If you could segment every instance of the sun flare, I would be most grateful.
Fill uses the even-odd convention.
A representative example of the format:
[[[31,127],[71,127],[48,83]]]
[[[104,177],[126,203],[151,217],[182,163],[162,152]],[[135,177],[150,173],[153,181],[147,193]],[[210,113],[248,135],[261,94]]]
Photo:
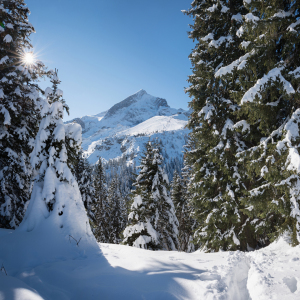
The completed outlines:
[[[35,54],[34,56],[33,52],[25,52],[24,54],[23,52],[22,60],[23,64],[24,64],[29,67],[35,64]]]

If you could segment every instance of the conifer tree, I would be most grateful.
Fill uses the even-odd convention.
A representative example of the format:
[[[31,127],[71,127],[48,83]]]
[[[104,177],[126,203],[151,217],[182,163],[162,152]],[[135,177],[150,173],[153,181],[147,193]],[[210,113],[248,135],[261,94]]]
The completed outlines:
[[[194,216],[197,221],[197,228],[195,232],[195,242],[207,251],[230,250],[247,250],[249,245],[255,248],[256,243],[249,218],[242,212],[244,207],[239,200],[245,188],[243,174],[239,172],[236,154],[248,148],[240,133],[235,130],[234,125],[237,121],[236,112],[239,108],[232,95],[239,91],[239,86],[237,82],[237,75],[231,80],[215,77],[215,73],[223,66],[230,64],[243,54],[243,50],[237,47],[241,44],[241,38],[235,34],[242,22],[242,15],[245,10],[242,0],[232,1],[217,1],[197,0],[192,2],[192,8],[186,14],[193,16],[195,22],[191,27],[190,38],[197,41],[195,48],[190,56],[193,66],[193,74],[189,78],[190,87],[186,90],[193,99],[189,104],[193,111],[189,119],[188,125],[192,132],[189,137],[190,150],[187,154],[187,160],[192,172],[189,185],[193,204]]]
[[[124,230],[126,226],[126,222],[127,214],[125,202],[124,198],[121,196],[118,177],[115,175],[109,187],[108,194],[108,198],[110,211],[109,212],[110,216],[109,233],[109,243],[119,244],[121,241],[121,235]]]
[[[243,16],[244,21],[237,33],[242,39],[241,46],[245,49],[245,53],[231,64],[220,69],[215,76],[221,76],[233,79],[233,72],[238,73],[240,89],[234,96],[241,108],[238,113],[241,120],[238,125],[244,133],[244,138],[250,149],[244,153],[240,155],[240,168],[247,169],[247,176],[252,180],[247,186],[248,192],[242,200],[246,207],[243,212],[254,218],[253,222],[261,244],[267,244],[283,232],[287,230],[291,232],[293,245],[299,243],[299,216],[298,185],[299,179],[297,175],[298,167],[292,162],[297,160],[298,150],[297,145],[298,141],[299,103],[299,65],[300,61],[298,53],[299,46],[299,1],[254,1],[244,3],[249,12]]]
[[[44,199],[48,210],[52,211],[55,203],[56,195],[55,178],[62,182],[67,182],[71,184],[76,180],[69,172],[73,162],[72,158],[71,158],[73,153],[77,153],[80,149],[81,139],[81,131],[76,124],[70,124],[64,125],[62,120],[63,116],[63,109],[69,110],[63,99],[63,92],[57,87],[60,82],[57,73],[57,71],[53,72],[51,81],[53,85],[52,88],[48,88],[45,90],[46,102],[44,102],[41,112],[42,118],[40,125],[33,152],[31,154],[31,162],[34,168],[39,171],[38,176],[35,180],[37,182],[42,182],[45,186]]]
[[[110,218],[109,214],[110,210],[108,200],[108,194],[106,181],[102,161],[100,156],[97,164],[95,165],[93,182],[95,193],[95,209],[94,213],[95,219],[95,223],[94,234],[98,242],[108,243],[110,239]]]
[[[173,176],[173,179],[171,187],[171,198],[174,204],[176,216],[178,220],[178,250],[180,251],[191,252],[194,248],[191,243],[193,232],[193,228],[194,222],[191,218],[191,207],[188,201],[187,193],[187,187],[185,186],[185,182],[179,175],[175,169]]]
[[[192,201],[193,198],[190,192],[193,189],[190,187],[191,181],[191,177],[190,179],[191,172],[191,168],[187,160],[187,155],[186,155],[188,151],[191,147],[188,140],[188,144],[184,146],[185,150],[184,159],[184,166],[181,171],[183,186],[183,192],[185,200],[185,203],[187,203],[189,207],[191,228],[190,229],[193,234],[198,226],[198,225],[196,220],[194,207]],[[190,241],[188,245],[188,252],[192,252],[198,249],[199,245],[195,238],[194,240],[194,235],[190,236]]]
[[[94,213],[95,207],[95,192],[93,184],[92,168],[89,163],[87,159],[83,156],[82,150],[81,150],[78,155],[78,163],[76,164],[75,171],[75,177],[78,184],[82,199],[83,202],[89,218],[92,229],[94,230],[95,222],[95,217]]]
[[[31,155],[31,162],[36,171],[33,189],[29,204],[23,220],[19,228],[26,232],[36,230],[42,233],[45,228],[47,234],[51,232],[51,237],[58,238],[58,234],[68,242],[71,237],[81,243],[81,247],[91,247],[96,250],[96,242],[91,230],[81,197],[78,185],[70,169],[73,164],[72,154],[77,154],[81,147],[81,126],[73,123],[64,125],[63,120],[63,109],[68,107],[62,97],[63,93],[58,87],[60,81],[56,72],[53,72],[51,81],[54,87],[47,88],[45,92],[46,99],[43,104],[41,112],[42,119],[40,124],[38,133],[35,140],[34,149]],[[56,242],[53,239],[51,243]]]
[[[44,66],[40,61],[35,61],[30,51],[32,47],[29,38],[34,29],[28,21],[29,10],[25,5],[24,0],[18,0],[14,1],[0,1],[0,13],[2,25],[0,28],[0,142],[0,227],[9,228],[16,228],[22,220],[30,197],[31,190],[32,170],[29,155],[32,150],[33,142],[38,129],[38,124],[40,117],[38,109],[39,103],[39,93],[40,89],[36,83],[37,79],[40,75],[45,74]]]
[[[132,194],[132,204],[128,219],[129,223],[123,233],[124,237],[123,243],[135,247],[154,250],[174,250],[178,248],[178,221],[175,215],[173,200],[169,197],[168,188],[168,179],[166,174],[162,167],[163,158],[160,153],[160,149],[154,145],[149,141],[146,145],[146,149],[142,157],[140,167],[140,171],[134,184],[135,189]]]

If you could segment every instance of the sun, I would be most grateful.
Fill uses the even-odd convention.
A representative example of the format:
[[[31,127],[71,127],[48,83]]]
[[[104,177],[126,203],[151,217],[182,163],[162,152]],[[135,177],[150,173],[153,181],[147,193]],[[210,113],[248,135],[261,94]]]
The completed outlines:
[[[22,61],[25,66],[30,67],[34,65],[36,61],[36,60],[35,56],[33,52],[24,52],[22,56]]]

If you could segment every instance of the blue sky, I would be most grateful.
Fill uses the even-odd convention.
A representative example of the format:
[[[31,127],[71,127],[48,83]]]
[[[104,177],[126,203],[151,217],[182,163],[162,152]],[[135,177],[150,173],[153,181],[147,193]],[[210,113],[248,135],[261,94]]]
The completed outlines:
[[[149,94],[167,99],[171,107],[187,109],[189,98],[184,92],[184,87],[188,87],[187,77],[191,72],[191,65],[188,57],[194,44],[188,37],[187,32],[192,19],[185,15],[180,11],[190,7],[191,0],[154,0],[150,1],[140,0],[88,0],[84,1],[74,0],[55,0],[47,1],[25,0],[31,12],[29,19],[37,31],[31,37],[34,48],[39,54],[39,58],[51,69],[57,68],[62,83],[60,88],[64,91],[64,97],[70,108],[70,117],[65,116],[65,120],[86,115],[96,114],[106,110],[123,99],[141,89],[145,89]],[[41,84],[44,88],[48,83],[43,81]]]

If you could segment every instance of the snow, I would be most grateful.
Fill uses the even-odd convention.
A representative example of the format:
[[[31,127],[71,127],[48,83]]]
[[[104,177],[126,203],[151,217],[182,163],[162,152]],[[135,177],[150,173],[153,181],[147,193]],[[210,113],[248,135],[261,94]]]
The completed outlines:
[[[236,68],[239,70],[245,67],[247,60],[251,54],[249,53],[248,53],[243,56],[229,65],[221,68],[215,73],[215,77],[219,77],[227,74],[230,73]]]
[[[121,134],[128,135],[149,134],[157,132],[164,132],[168,131],[181,130],[185,127],[187,123],[186,118],[180,120],[180,116],[156,116],[139,124],[138,125],[126,130],[122,131]]]
[[[283,10],[279,10],[278,12],[273,15],[273,17],[283,18],[288,17],[292,15],[292,12],[290,11],[286,12]]]
[[[4,38],[3,41],[7,43],[13,42],[11,41],[13,40],[11,36],[11,35],[7,34]]]
[[[221,37],[217,40],[212,40],[209,44],[210,47],[212,47],[212,46],[216,48],[220,46],[221,44],[225,42],[229,42],[233,41],[232,36],[230,35],[226,36],[225,38],[225,36]]]
[[[6,276],[2,275],[0,275],[0,300],[10,299],[27,300],[43,300],[43,298],[33,289],[20,280],[17,279],[13,277]]]
[[[233,120],[227,119],[222,130],[222,131],[221,135],[225,138],[227,135],[227,130],[232,130],[232,129],[234,125],[235,124],[231,121]]]
[[[299,133],[299,126],[298,128],[300,113],[300,109],[297,109],[293,114],[284,127],[285,134],[285,138],[277,144],[277,150],[278,148],[280,154],[280,151],[285,148],[285,145],[289,146],[288,147],[289,152],[288,157],[287,159],[288,163],[286,166],[287,170],[293,170],[297,172],[298,174],[300,171],[300,156],[297,149],[299,147],[294,147],[293,145],[295,141],[299,138],[300,134]]]
[[[8,59],[9,61],[9,57],[7,55],[3,57],[2,57],[0,61],[0,64],[4,64]]]
[[[300,19],[298,19],[295,23],[291,24],[287,29],[290,31],[295,32],[297,32],[297,30],[293,29],[300,24]]]
[[[215,12],[213,11],[217,10],[217,6],[215,3],[214,5],[208,8],[207,11],[211,12]]]
[[[300,67],[298,67],[293,71],[289,72],[290,75],[294,75],[296,79],[300,77]],[[299,23],[300,25],[300,22]]]
[[[241,132],[243,133],[247,133],[245,132],[250,131],[250,125],[246,122],[248,121],[242,120],[234,124],[233,128],[241,128]]]
[[[10,125],[11,123],[11,118],[8,110],[3,106],[1,107],[0,105],[1,110],[0,108],[0,113],[2,113],[4,117],[4,119],[3,124],[6,125]]]
[[[211,120],[210,119],[213,115],[214,110],[215,110],[213,105],[209,103],[207,103],[200,111],[198,114],[199,118],[200,117],[204,114],[203,119],[207,121]]]
[[[246,49],[249,45],[250,44],[252,43],[249,41],[245,42],[247,41],[244,41],[240,44],[242,48]]]
[[[260,98],[261,98],[260,91],[262,87],[270,81],[274,81],[278,78],[283,84],[283,86],[287,94],[295,93],[295,91],[292,86],[281,74],[281,69],[279,68],[274,68],[267,74],[257,81],[255,85],[248,90],[244,95],[241,101],[241,105],[242,104],[249,102],[253,102],[253,99],[254,101],[256,95]]]
[[[242,16],[239,12],[238,14],[232,16],[231,20],[232,18],[232,20],[241,21],[243,20]]]
[[[138,195],[134,197],[134,200],[132,204],[133,207],[138,208],[138,205],[139,207],[142,203],[142,199],[140,195]]]
[[[259,18],[255,16],[251,13],[249,13],[244,16],[246,22],[253,21],[251,22],[255,22],[259,20]]]
[[[216,48],[220,46],[222,43],[226,42],[230,42],[232,41],[232,37],[231,35],[227,36],[223,36],[218,39],[219,40],[214,40],[214,35],[211,33],[209,33],[209,34],[202,38],[201,39],[201,40],[206,41],[211,40],[209,44],[209,47],[213,47],[212,46]]]
[[[209,34],[202,38],[201,39],[201,40],[206,41],[210,39],[213,39],[214,37],[212,33],[209,33]]]
[[[292,247],[287,244],[287,237],[283,237],[269,246],[253,252],[245,253],[239,251],[231,252],[204,253],[198,251],[191,253],[172,251],[152,251],[121,245],[99,244],[98,253],[85,253],[83,249],[73,241],[66,241],[59,239],[53,244],[49,243],[46,232],[27,233],[9,230],[0,229],[0,265],[4,265],[7,275],[0,271],[0,299],[15,300],[34,300],[51,299],[60,300],[99,299],[145,299],[149,299],[223,300],[260,300],[283,299],[295,300],[300,298],[300,246]]]

